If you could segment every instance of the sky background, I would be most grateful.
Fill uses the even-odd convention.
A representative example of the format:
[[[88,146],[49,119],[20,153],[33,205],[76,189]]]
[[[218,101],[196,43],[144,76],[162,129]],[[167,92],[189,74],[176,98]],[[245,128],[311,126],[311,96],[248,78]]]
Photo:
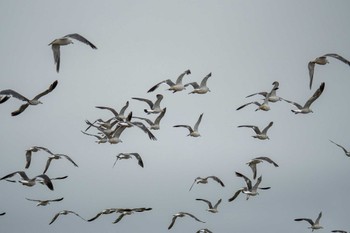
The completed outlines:
[[[78,164],[78,169],[66,160],[53,161],[46,174],[52,177],[68,175],[66,180],[54,181],[54,192],[41,185],[29,187],[4,181],[0,182],[1,195],[0,212],[7,212],[0,219],[0,232],[154,232],[195,232],[203,227],[217,233],[236,232],[289,233],[310,231],[308,222],[294,222],[295,218],[316,218],[319,212],[324,212],[320,222],[324,229],[318,232],[329,232],[335,229],[350,230],[349,220],[350,162],[341,149],[330,143],[330,139],[350,149],[348,92],[350,68],[340,61],[330,58],[328,65],[315,67],[313,89],[309,90],[308,62],[326,53],[337,53],[350,60],[349,1],[205,1],[59,1],[0,1],[0,64],[0,89],[14,89],[30,99],[47,88],[55,79],[59,82],[54,91],[41,99],[44,104],[30,107],[19,116],[13,117],[9,114],[23,103],[13,98],[0,106],[1,133],[0,177],[25,168],[25,150],[34,145],[48,147],[52,152],[67,154]],[[121,109],[128,100],[133,115],[155,119],[155,115],[146,116],[143,110],[148,105],[130,98],[135,97],[154,99],[157,93],[165,96],[160,106],[168,108],[159,131],[153,131],[158,140],[153,142],[141,131],[135,128],[125,130],[120,137],[124,142],[116,145],[94,143],[95,139],[79,132],[86,128],[85,120],[107,119],[113,116],[109,111],[95,108],[100,105]],[[274,81],[280,82],[278,96],[304,104],[322,82],[326,83],[324,92],[311,107],[315,112],[305,115],[296,115],[289,111],[295,107],[285,102],[272,103],[269,112],[254,111],[256,106],[250,105],[239,111],[235,109],[248,101],[261,100],[258,96],[246,99],[247,94],[270,90]],[[256,156],[268,156],[280,165],[276,168],[266,162],[258,165],[258,176],[263,175],[262,185],[271,188],[248,200],[242,194],[233,202],[227,201],[245,182],[234,175],[235,170],[252,178],[251,170],[245,163]],[[188,95],[192,88],[173,94],[164,83],[154,93],[147,93],[148,89],[164,79],[175,79],[188,68],[193,74],[184,76],[183,83],[199,81],[211,71],[212,75],[207,84],[212,91],[204,95]],[[122,208],[151,207],[152,211],[127,216],[118,224],[111,224],[118,217],[114,214],[102,216],[93,222],[85,222],[73,215],[61,216],[50,226],[49,222],[56,213],[65,209],[75,211],[85,218],[89,219],[104,208]],[[56,73],[50,42],[70,33],[79,33],[98,47],[96,51],[79,42],[61,48],[61,73]],[[31,167],[25,171],[31,177],[42,174],[48,156],[43,151],[33,155]],[[275,122],[268,132],[271,140],[261,141],[251,137],[255,133],[250,129],[236,127],[247,123],[264,127],[271,121]],[[204,113],[199,130],[202,136],[197,138],[187,137],[188,130],[172,126],[178,124],[194,125],[200,113]],[[144,168],[139,167],[135,159],[120,161],[112,168],[116,155],[122,152],[138,152],[144,160]],[[167,230],[173,214],[181,211],[190,212],[207,223],[199,223],[188,217],[178,219],[171,231]],[[205,185],[196,185],[188,191],[195,178],[216,175],[226,184],[224,188],[212,181]],[[24,198],[53,199],[63,197],[63,201],[41,208]],[[203,198],[214,202],[223,199],[217,214],[206,212],[207,205],[194,199]]]

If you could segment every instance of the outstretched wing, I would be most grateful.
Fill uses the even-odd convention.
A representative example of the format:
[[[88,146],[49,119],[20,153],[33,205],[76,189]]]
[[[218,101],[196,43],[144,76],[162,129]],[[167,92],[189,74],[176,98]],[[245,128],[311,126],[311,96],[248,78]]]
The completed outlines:
[[[76,33],[72,34],[69,34],[64,37],[69,37],[77,40],[90,46],[91,48],[96,49],[98,48],[94,45],[92,43],[82,36]]]
[[[310,106],[322,93],[324,89],[325,85],[325,83],[323,82],[310,99],[305,103],[304,107],[310,107]]]
[[[56,79],[49,87],[49,88],[41,93],[40,92],[37,96],[36,95],[33,99],[37,100],[43,96],[46,95],[55,89],[58,83],[58,82]]]

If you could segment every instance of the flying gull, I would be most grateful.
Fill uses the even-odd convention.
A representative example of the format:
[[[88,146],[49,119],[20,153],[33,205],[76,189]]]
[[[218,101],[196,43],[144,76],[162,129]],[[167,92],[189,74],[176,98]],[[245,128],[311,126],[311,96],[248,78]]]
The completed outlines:
[[[209,73],[208,75],[204,77],[200,84],[200,85],[196,82],[192,82],[184,85],[184,87],[186,87],[190,85],[195,89],[188,94],[195,94],[193,93],[200,94],[204,94],[208,92],[210,92],[210,90],[207,86],[207,81],[210,76],[211,78],[212,73]]]
[[[64,199],[62,196],[62,198],[47,200],[41,200],[33,199],[25,198],[30,201],[38,202],[37,205],[38,206],[45,206],[49,204],[51,203],[49,202],[58,202],[63,200]]]
[[[54,216],[49,224],[50,226],[60,215],[64,215],[73,214],[77,216],[83,220],[85,221],[87,221],[78,214],[73,211],[67,210],[63,210],[59,212]]]
[[[134,117],[132,118],[144,120],[145,121],[150,125],[150,129],[153,130],[159,130],[160,128],[160,122],[161,120],[164,116],[166,112],[166,108],[163,109],[163,110],[158,116],[153,123],[151,120],[150,120],[146,118],[140,117]]]
[[[144,166],[141,156],[137,153],[120,153],[116,156],[116,160],[113,166],[113,168],[118,160],[127,159],[131,159],[133,155],[138,161],[138,163],[141,167],[145,167]]]
[[[191,74],[191,72],[190,70],[186,70],[177,78],[176,83],[175,83],[169,79],[162,81],[157,84],[148,90],[148,94],[150,92],[152,92],[158,88],[161,84],[165,83],[171,87],[167,90],[173,91],[173,93],[178,92],[176,91],[181,91],[185,89],[184,85],[182,83],[183,77],[186,75]]]
[[[203,184],[207,184],[208,182],[209,177],[211,179],[212,179],[217,182],[223,187],[225,187],[224,183],[217,177],[215,176],[209,176],[204,178],[200,177],[197,177],[194,181],[189,190],[190,191],[196,182],[198,185],[199,183]]]
[[[117,223],[125,216],[130,215],[136,212],[140,212],[149,211],[153,209],[151,208],[135,208],[131,209],[117,209],[116,213],[120,213],[120,214],[117,219],[113,222],[113,224]]]
[[[160,107],[160,103],[162,100],[164,95],[158,94],[156,95],[157,99],[154,103],[150,100],[142,98],[133,97],[132,99],[133,99],[145,102],[150,106],[150,109],[144,109],[144,111],[148,114],[154,113],[157,114],[162,112],[164,110]]]
[[[11,177],[17,174],[19,174],[20,175],[22,179],[17,182],[21,183],[23,185],[31,187],[35,185],[37,180],[41,179],[44,183],[50,190],[54,190],[54,188],[50,178],[47,175],[43,174],[36,176],[35,177],[30,179],[26,174],[24,171],[17,171],[12,173],[11,173],[1,178],[0,180],[3,180]]]
[[[205,199],[202,199],[198,198],[195,200],[200,201],[206,202],[209,208],[208,207],[207,211],[213,213],[218,213],[218,209],[217,209],[219,204],[221,203],[222,199],[219,199],[215,205],[213,206],[211,202]]]
[[[53,53],[54,59],[56,66],[56,71],[59,72],[60,64],[60,46],[69,45],[69,44],[73,44],[73,41],[70,39],[74,39],[79,41],[88,45],[93,49],[97,49],[97,47],[87,40],[87,39],[80,35],[76,33],[72,34],[69,34],[61,38],[56,39],[50,43]]]
[[[125,120],[126,118],[125,112],[129,105],[129,101],[127,101],[125,105],[122,108],[119,113],[113,108],[109,107],[101,106],[94,106],[97,108],[102,109],[106,109],[110,111],[114,114],[115,118],[116,119],[121,120]],[[114,119],[113,117],[112,119]]]
[[[350,61],[349,61],[343,57],[337,54],[325,54],[325,55],[318,57],[314,60],[309,62],[308,65],[309,74],[310,80],[310,85],[309,83],[310,90],[312,87],[313,78],[314,72],[315,64],[320,65],[325,65],[330,62],[328,62],[327,57],[331,57],[337,59],[350,66]]]
[[[282,100],[282,98],[276,95],[276,92],[279,88],[279,83],[278,81],[274,81],[272,84],[273,86],[274,84],[274,86],[270,92],[260,92],[251,94],[247,96],[246,97],[246,98],[251,97],[255,95],[261,95],[265,97],[269,96],[268,97],[268,101],[271,102],[276,102]]]
[[[246,127],[251,128],[255,131],[256,135],[251,136],[253,137],[261,140],[269,139],[268,135],[267,137],[267,132],[269,128],[273,125],[273,122],[270,122],[268,126],[266,127],[261,131],[260,130],[257,126],[251,125],[241,125],[237,127]]]
[[[274,162],[274,161],[267,157],[257,157],[253,159],[251,159],[251,160],[247,162],[247,165],[252,169],[253,173],[253,179],[255,179],[257,174],[257,167],[256,169],[257,164],[261,163],[261,162],[265,161],[272,164],[276,167],[278,167],[278,164]]]
[[[307,228],[313,229],[312,230],[312,231],[320,229],[324,228],[323,227],[319,225],[320,218],[322,217],[322,212],[320,212],[316,220],[315,221],[314,223],[312,219],[304,218],[298,218],[293,220],[298,221],[306,221],[312,226]]]
[[[31,100],[22,95],[15,91],[11,89],[8,89],[0,91],[0,96],[4,95],[8,97],[1,99],[0,103],[3,103],[9,99],[8,95],[9,96],[11,96],[20,100],[28,102],[22,105],[21,105],[19,109],[11,113],[12,116],[14,116],[18,115],[24,111],[29,105],[35,105],[42,104],[42,102],[38,100],[43,96],[47,95],[49,93],[54,90],[58,83],[58,81],[56,80],[50,85],[48,89],[44,91],[37,95],[32,99]]]
[[[174,214],[171,222],[168,228],[170,230],[173,226],[177,218],[179,217],[183,218],[181,217],[189,216],[196,220],[196,221],[204,223],[206,223],[202,221],[196,217],[192,214],[185,212],[179,212],[175,214]]]
[[[172,127],[183,127],[188,129],[190,133],[186,136],[199,137],[200,135],[200,133],[198,131],[199,124],[200,124],[202,119],[203,113],[199,116],[199,117],[195,125],[194,126],[193,130],[192,127],[188,125],[176,125]]]
[[[301,113],[306,114],[312,112],[313,112],[310,108],[311,104],[321,95],[324,89],[325,85],[325,83],[323,82],[313,95],[314,96],[310,97],[304,105],[305,106],[302,106],[299,104],[295,102],[294,102],[284,99],[283,100],[297,107],[299,109],[292,110],[290,110],[296,114]]]

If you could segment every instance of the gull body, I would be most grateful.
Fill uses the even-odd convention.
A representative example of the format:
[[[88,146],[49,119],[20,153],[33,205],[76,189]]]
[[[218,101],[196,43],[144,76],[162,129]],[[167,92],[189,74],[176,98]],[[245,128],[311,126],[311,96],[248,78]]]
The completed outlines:
[[[192,127],[188,125],[176,125],[172,127],[183,127],[188,129],[190,133],[186,136],[198,137],[201,136],[198,130],[199,124],[200,124],[202,119],[203,113],[199,116],[199,117],[195,125],[194,126],[193,130]]]
[[[322,216],[322,212],[320,212],[316,220],[315,219],[315,223],[312,219],[304,218],[298,218],[293,220],[298,221],[307,221],[311,226],[307,228],[313,229],[312,230],[312,231],[324,228],[319,224],[320,219]]]
[[[207,79],[211,77],[212,73],[210,73],[204,77],[200,84],[200,85],[196,82],[192,82],[185,85],[183,86],[186,87],[190,85],[195,89],[188,94],[207,94],[205,93],[210,92],[210,90],[207,86]]]
[[[0,96],[8,96],[1,99],[0,103],[3,103],[10,98],[8,97],[11,96],[18,99],[26,102],[25,104],[21,105],[19,109],[11,113],[12,116],[16,116],[23,112],[29,105],[35,105],[42,104],[42,102],[38,100],[40,99],[40,98],[46,95],[55,89],[58,83],[58,81],[56,80],[50,85],[48,89],[42,92],[37,95],[32,99],[29,99],[26,97],[13,90],[9,89],[4,90],[0,91]]]
[[[206,184],[208,183],[208,179],[212,179],[217,182],[223,187],[225,187],[224,183],[216,176],[210,176],[206,177],[203,177],[205,178],[199,177],[197,177],[194,181],[189,190],[190,191],[196,182],[197,185],[198,184]]]
[[[183,77],[186,75],[191,74],[190,70],[186,70],[177,78],[176,83],[173,82],[169,79],[162,81],[157,84],[148,90],[148,94],[150,92],[152,92],[158,88],[161,84],[165,83],[170,86],[168,90],[173,91],[173,93],[184,90],[185,88],[185,87],[182,83]]]
[[[246,127],[251,128],[255,131],[256,135],[251,136],[253,137],[261,140],[265,140],[270,138],[267,136],[267,132],[269,128],[273,125],[273,122],[270,122],[268,126],[266,127],[261,131],[260,130],[257,126],[251,125],[241,125],[237,127]]]
[[[219,204],[221,203],[222,199],[219,199],[215,205],[213,206],[211,202],[205,199],[202,199],[198,198],[195,200],[200,201],[202,201],[206,203],[207,203],[208,207],[207,211],[213,213],[218,213],[218,209],[217,209]]]
[[[53,52],[54,60],[54,61],[56,65],[56,71],[59,72],[60,66],[60,47],[63,46],[71,44],[73,44],[72,38],[90,46],[93,49],[97,49],[97,47],[87,40],[87,39],[80,35],[76,33],[73,34],[69,34],[63,37],[53,40],[49,45],[50,47],[50,44]]]

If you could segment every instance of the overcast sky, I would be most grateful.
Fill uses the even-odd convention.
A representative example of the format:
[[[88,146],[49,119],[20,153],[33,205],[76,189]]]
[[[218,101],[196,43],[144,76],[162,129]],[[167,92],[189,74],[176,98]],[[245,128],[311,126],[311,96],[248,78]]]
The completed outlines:
[[[1,133],[0,177],[25,168],[25,150],[34,145],[47,147],[53,152],[69,155],[80,167],[75,167],[65,159],[53,161],[46,175],[52,177],[68,175],[67,179],[54,182],[54,192],[41,185],[28,187],[0,180],[1,195],[0,212],[7,212],[0,219],[0,232],[92,232],[167,232],[173,214],[182,211],[190,212],[206,223],[199,223],[188,217],[177,220],[170,232],[195,232],[203,227],[217,233],[236,232],[289,233],[310,231],[308,222],[294,222],[295,217],[316,219],[319,212],[324,212],[320,222],[325,233],[335,229],[350,230],[349,218],[350,160],[330,139],[350,149],[348,89],[350,85],[350,67],[331,57],[328,65],[315,67],[313,89],[309,90],[308,62],[326,53],[337,53],[350,60],[349,1],[205,1],[61,1],[0,1],[0,64],[0,89],[13,89],[30,99],[45,89],[55,80],[59,80],[56,89],[42,99],[43,105],[28,107],[20,116],[12,117],[11,113],[23,103],[13,98],[0,105]],[[141,131],[136,128],[127,129],[121,134],[122,143],[115,145],[94,143],[95,139],[79,132],[87,127],[84,120],[107,119],[113,116],[110,111],[94,108],[99,105],[120,109],[129,100],[133,115],[155,119],[155,115],[146,115],[143,111],[147,106],[131,97],[155,99],[156,93],[165,95],[160,106],[168,108],[159,131],[152,131],[158,140],[153,142]],[[324,81],[326,89],[311,107],[314,112],[306,115],[296,115],[289,111],[295,107],[285,102],[271,103],[269,112],[255,111],[256,106],[250,105],[237,112],[237,107],[250,101],[261,100],[260,96],[245,98],[248,94],[270,90],[274,81],[280,82],[278,96],[303,104]],[[265,162],[258,165],[258,176],[263,175],[262,186],[270,186],[271,190],[262,190],[259,195],[248,200],[242,194],[233,202],[227,201],[245,182],[234,174],[236,170],[252,178],[252,173],[246,162],[257,156],[268,156],[280,165],[276,168]],[[164,79],[175,79],[188,68],[192,73],[184,77],[184,83],[202,80],[208,73],[212,73],[207,84],[212,91],[204,95],[188,95],[192,88],[173,94],[164,83],[154,93],[147,93],[148,89]],[[88,220],[104,208],[121,208],[152,207],[152,211],[126,216],[120,223],[112,224],[118,215],[105,215],[92,222],[85,222],[73,215],[61,216],[49,226],[52,217],[61,210],[73,210]],[[77,41],[61,48],[61,72],[56,73],[50,42],[69,33],[79,33],[97,46],[97,51]],[[31,178],[43,172],[47,157],[43,151],[33,155],[31,167],[25,171]],[[270,140],[261,141],[252,137],[253,130],[236,126],[249,123],[264,128],[270,121],[275,122],[268,132]],[[172,128],[178,124],[194,125],[200,113],[204,113],[199,129],[202,136],[197,138],[188,137],[186,128]],[[122,152],[138,152],[142,157],[145,165],[142,169],[134,159],[120,161],[112,168],[116,155]],[[212,181],[205,185],[199,184],[188,191],[195,178],[216,175],[224,182],[225,188]],[[207,205],[194,199],[203,198],[214,202],[223,199],[217,214],[206,212]],[[40,207],[24,198],[53,199],[63,197],[63,201]]]

